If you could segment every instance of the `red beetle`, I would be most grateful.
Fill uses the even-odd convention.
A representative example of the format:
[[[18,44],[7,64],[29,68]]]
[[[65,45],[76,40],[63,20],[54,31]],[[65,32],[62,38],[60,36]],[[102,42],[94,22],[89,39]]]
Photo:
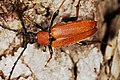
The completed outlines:
[[[40,45],[44,45],[46,46],[50,45],[49,37],[49,33],[54,39],[51,43],[52,47],[57,48],[61,48],[67,46],[71,44],[73,44],[77,42],[79,42],[86,38],[90,37],[95,33],[97,29],[95,28],[96,24],[96,21],[92,20],[80,20],[82,21],[77,21],[65,24],[59,24],[54,26],[50,29],[50,33],[48,32],[44,32],[42,31],[38,32],[37,37],[37,41]]]
[[[97,23],[96,21],[92,20],[84,20],[76,21],[64,24],[59,24],[55,25],[47,31],[41,31],[37,33],[37,35],[31,32],[28,32],[26,28],[25,29],[25,25],[22,16],[23,18],[23,11],[22,11],[18,9],[20,8],[16,9],[16,11],[18,14],[20,20],[23,27],[23,28],[22,32],[19,33],[23,33],[20,35],[23,35],[24,39],[23,38],[24,42],[24,48],[23,50],[15,62],[10,73],[8,80],[10,80],[11,77],[14,69],[18,61],[24,52],[27,47],[28,42],[29,43],[31,44],[35,42],[36,40],[38,44],[48,46],[49,48],[50,53],[50,57],[47,62],[48,63],[52,57],[52,52],[53,54],[52,47],[57,48],[61,48],[77,42],[83,41],[85,39],[92,36],[97,30],[97,28],[95,28],[95,27]],[[51,27],[54,21],[54,20],[58,14],[59,13],[59,9],[63,4],[65,0],[63,0],[62,4],[60,6],[57,11],[53,14],[51,21],[50,27]],[[76,17],[72,17],[71,19],[73,20],[77,20],[78,16],[78,15],[80,0],[78,1],[78,5],[76,7]],[[20,32],[17,30],[11,29],[5,26],[1,25],[0,26],[4,28],[15,32]],[[36,22],[35,25],[37,25]],[[41,29],[43,30],[42,27]]]

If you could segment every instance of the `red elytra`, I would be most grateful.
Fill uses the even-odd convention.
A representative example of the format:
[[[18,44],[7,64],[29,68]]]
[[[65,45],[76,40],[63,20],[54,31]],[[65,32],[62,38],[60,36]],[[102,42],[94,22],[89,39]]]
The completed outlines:
[[[87,38],[93,35],[97,30],[95,27],[97,24],[97,22],[93,20],[80,20],[82,21],[77,21],[69,23],[63,24],[58,24],[52,27],[50,31],[51,32],[50,34],[55,40],[52,41],[52,47],[57,48],[61,48],[67,46],[71,44],[75,44],[74,43],[82,41],[82,40]],[[40,45],[44,45],[48,46],[50,42],[49,39],[49,33],[47,32],[40,31],[37,35],[37,41]]]

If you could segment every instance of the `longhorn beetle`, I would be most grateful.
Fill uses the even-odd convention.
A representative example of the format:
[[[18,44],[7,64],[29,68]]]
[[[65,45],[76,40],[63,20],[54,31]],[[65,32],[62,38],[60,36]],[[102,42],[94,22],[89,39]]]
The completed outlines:
[[[38,44],[48,46],[50,54],[50,56],[48,60],[47,59],[47,63],[51,60],[53,52],[52,47],[57,48],[61,48],[77,42],[84,41],[82,40],[92,36],[97,30],[97,28],[95,28],[95,27],[97,23],[96,21],[92,20],[82,20],[76,21],[78,17],[79,9],[80,0],[79,0],[77,5],[76,8],[76,17],[69,17],[68,19],[64,19],[62,20],[66,22],[69,21],[74,21],[69,23],[63,24],[59,24],[55,25],[52,27],[54,21],[59,12],[60,7],[62,6],[65,1],[66,0],[63,0],[63,1],[59,7],[53,15],[51,19],[50,25],[48,29],[49,30],[45,30],[41,27],[40,27],[42,31],[40,31],[36,34],[32,32],[28,32],[26,28],[25,29],[25,25],[23,19],[23,11],[18,10],[18,16],[21,22],[23,29],[20,33],[18,30],[15,30],[2,25],[0,25],[1,27],[15,32],[19,32],[19,34],[23,35],[24,45],[23,43],[24,48],[22,52],[20,54],[16,61],[15,60],[14,66],[13,66],[9,76],[8,80],[10,80],[15,67],[19,59],[20,59],[27,47],[28,42],[29,43],[32,44],[36,42],[36,40]],[[37,26],[37,24],[33,22],[36,26]]]

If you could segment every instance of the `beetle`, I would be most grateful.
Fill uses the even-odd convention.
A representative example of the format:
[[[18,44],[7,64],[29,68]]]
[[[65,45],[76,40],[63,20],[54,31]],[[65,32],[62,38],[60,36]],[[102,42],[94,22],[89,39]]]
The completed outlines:
[[[61,48],[77,42],[79,42],[86,38],[91,36],[92,35],[96,32],[97,28],[95,28],[96,24],[96,21],[90,20],[80,20],[82,21],[77,21],[65,24],[59,24],[54,26],[50,29],[50,33],[48,32],[42,31],[38,32],[37,37],[37,41],[40,45],[44,45],[47,46],[51,44],[54,48]],[[52,42],[49,41],[49,33],[54,40]]]
[[[72,17],[68,18],[69,21],[73,21],[74,22],[70,22],[65,24],[57,24],[53,26],[53,23],[55,19],[59,12],[60,7],[62,6],[65,1],[66,0],[63,0],[63,1],[60,6],[57,10],[53,15],[51,19],[50,26],[47,30],[45,30],[41,27],[40,27],[42,31],[40,31],[36,34],[37,33],[28,32],[26,28],[25,29],[25,24],[23,18],[23,11],[22,11],[18,9],[16,12],[18,12],[18,16],[21,22],[23,29],[20,33],[18,30],[15,30],[2,25],[0,25],[1,27],[12,31],[17,32],[21,35],[23,36],[24,44],[23,43],[24,48],[15,62],[10,73],[8,80],[10,80],[15,67],[19,59],[20,59],[27,47],[28,42],[29,43],[32,44],[36,42],[41,45],[48,46],[49,48],[50,56],[48,60],[47,59],[47,63],[51,60],[53,52],[52,47],[57,48],[61,48],[67,46],[68,46],[77,42],[83,41],[85,39],[92,36],[97,31],[96,24],[97,26],[97,22],[93,20],[82,20],[76,21],[78,17],[79,8],[80,0],[79,0],[77,5],[76,8],[76,17]],[[33,21],[34,25],[39,26],[39,25],[34,22]],[[68,21],[66,20],[62,20],[66,22]]]

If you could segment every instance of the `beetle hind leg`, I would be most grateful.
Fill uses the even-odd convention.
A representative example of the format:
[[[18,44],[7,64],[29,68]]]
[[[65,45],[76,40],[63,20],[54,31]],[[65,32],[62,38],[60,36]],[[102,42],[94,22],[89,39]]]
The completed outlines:
[[[92,41],[83,41],[76,43],[83,46],[88,45],[94,44],[98,43],[107,45],[111,47],[112,47],[112,45],[108,43],[103,42],[99,40],[96,40]]]
[[[79,0],[77,5],[75,6],[76,8],[76,16],[74,17],[69,17],[71,16],[64,17],[62,18],[62,22],[75,21],[78,19],[79,9],[80,1],[82,0]]]

